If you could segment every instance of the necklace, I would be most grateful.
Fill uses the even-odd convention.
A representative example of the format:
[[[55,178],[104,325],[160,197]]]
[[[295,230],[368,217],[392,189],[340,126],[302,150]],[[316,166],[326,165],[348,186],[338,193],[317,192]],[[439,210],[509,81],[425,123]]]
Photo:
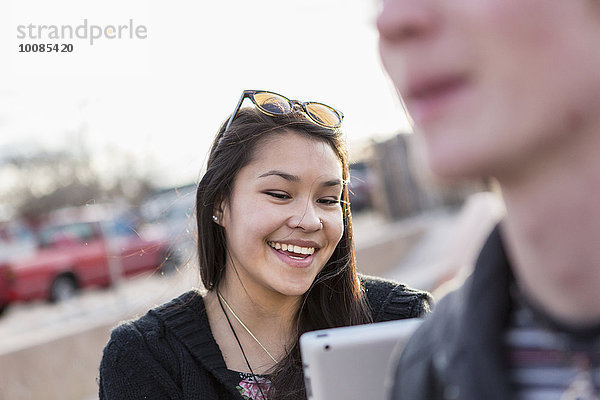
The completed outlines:
[[[234,317],[246,331],[256,342],[273,361],[273,362],[278,363],[278,362],[265,347],[242,321],[236,314],[225,299],[218,290],[217,294],[220,300],[224,303],[226,307]]]
[[[262,389],[261,385],[256,377],[256,375],[253,371],[248,359],[245,354],[243,347],[227,314],[223,305],[224,298],[220,294],[217,289],[218,298],[219,304],[227,320],[229,326],[237,342],[246,363],[251,374],[253,378],[253,382],[256,384],[259,391],[261,395],[263,400],[267,399]]]

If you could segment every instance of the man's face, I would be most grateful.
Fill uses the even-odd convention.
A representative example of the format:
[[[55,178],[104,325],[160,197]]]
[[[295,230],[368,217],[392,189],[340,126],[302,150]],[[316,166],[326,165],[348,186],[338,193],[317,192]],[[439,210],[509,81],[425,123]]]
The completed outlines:
[[[415,128],[424,138],[430,165],[436,174],[451,177],[512,174],[526,168],[528,164],[558,150],[577,132],[592,124],[599,125],[600,113],[600,1],[583,0],[385,0],[377,22],[380,35],[380,52],[383,63],[400,94],[414,122]]]

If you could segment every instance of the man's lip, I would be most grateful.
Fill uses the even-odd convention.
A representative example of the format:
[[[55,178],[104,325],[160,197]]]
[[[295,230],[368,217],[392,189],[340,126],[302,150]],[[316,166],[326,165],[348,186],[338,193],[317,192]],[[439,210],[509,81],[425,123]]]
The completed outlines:
[[[415,79],[409,80],[403,97],[406,103],[409,112],[414,121],[418,124],[426,123],[433,119],[448,105],[455,99],[457,94],[462,93],[468,82],[466,75],[458,74],[446,74],[442,75],[421,76]]]
[[[417,100],[433,95],[437,92],[453,88],[452,87],[466,83],[466,76],[459,74],[437,74],[439,75],[421,76],[408,80],[406,87],[405,94],[408,99]]]

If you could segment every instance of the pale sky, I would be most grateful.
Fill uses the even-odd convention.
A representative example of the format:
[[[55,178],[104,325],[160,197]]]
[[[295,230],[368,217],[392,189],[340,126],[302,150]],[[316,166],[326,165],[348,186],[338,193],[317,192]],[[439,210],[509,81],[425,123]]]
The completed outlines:
[[[71,146],[78,137],[102,155],[109,150],[131,152],[140,160],[144,160],[164,185],[187,183],[197,178],[205,159],[209,144],[219,125],[233,109],[243,89],[263,89],[275,91],[293,99],[321,101],[343,111],[345,115],[343,127],[351,147],[372,137],[385,138],[401,130],[410,130],[392,86],[382,69],[377,51],[377,34],[374,23],[378,5],[377,0],[304,0],[300,2],[269,0],[238,0],[224,1],[176,0],[168,2],[155,0],[104,1],[76,0],[3,0],[0,12],[0,156],[7,151],[34,146],[52,148]],[[82,25],[85,18],[89,25],[100,26],[130,24],[146,26],[146,39],[99,39],[91,46],[88,39],[17,39],[17,25]],[[73,53],[18,53],[20,43],[73,43]],[[110,160],[96,159],[100,168],[110,168]]]

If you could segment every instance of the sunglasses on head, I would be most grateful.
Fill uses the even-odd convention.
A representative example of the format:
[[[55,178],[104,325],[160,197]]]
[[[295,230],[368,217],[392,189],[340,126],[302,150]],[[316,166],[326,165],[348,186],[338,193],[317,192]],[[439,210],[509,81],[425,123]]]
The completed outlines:
[[[295,107],[299,107],[314,123],[327,128],[337,128],[341,125],[343,117],[343,113],[335,109],[322,103],[316,102],[301,102],[297,100],[291,100],[279,94],[273,92],[261,90],[245,90],[237,104],[237,105],[226,126],[225,131],[227,131],[238,112],[244,99],[249,98],[260,111],[270,116],[283,116],[288,115],[294,112]]]

